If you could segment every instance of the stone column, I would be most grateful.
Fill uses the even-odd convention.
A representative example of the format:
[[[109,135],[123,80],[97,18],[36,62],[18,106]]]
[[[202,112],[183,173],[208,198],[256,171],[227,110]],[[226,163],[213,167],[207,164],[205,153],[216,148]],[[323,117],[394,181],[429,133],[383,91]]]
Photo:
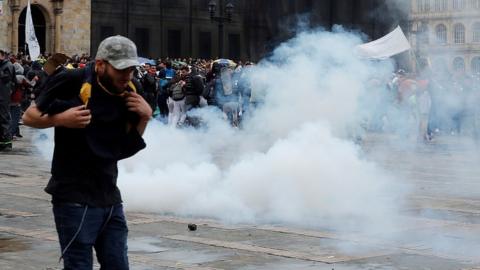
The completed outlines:
[[[12,37],[11,44],[11,48],[13,53],[18,53],[18,29],[19,25],[20,5],[19,0],[11,0],[10,2],[10,6],[12,17],[12,32],[11,39]]]
[[[54,9],[55,19],[55,23],[54,44],[54,53],[60,53],[64,50],[63,49],[61,45],[61,36],[62,22],[63,4],[63,0],[52,0],[53,5]]]

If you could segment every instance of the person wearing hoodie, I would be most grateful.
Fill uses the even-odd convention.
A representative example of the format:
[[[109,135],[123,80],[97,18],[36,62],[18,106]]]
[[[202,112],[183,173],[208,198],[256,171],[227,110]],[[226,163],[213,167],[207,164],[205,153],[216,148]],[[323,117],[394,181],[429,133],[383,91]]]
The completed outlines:
[[[10,98],[13,88],[15,84],[15,71],[13,65],[9,60],[5,51],[0,50],[0,151],[12,149],[12,137],[10,133],[10,123],[11,119],[10,112]]]

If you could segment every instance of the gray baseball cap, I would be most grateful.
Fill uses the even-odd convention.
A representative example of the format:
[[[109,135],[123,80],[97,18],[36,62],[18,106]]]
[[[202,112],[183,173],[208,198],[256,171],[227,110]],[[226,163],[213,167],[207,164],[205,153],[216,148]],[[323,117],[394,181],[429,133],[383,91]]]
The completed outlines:
[[[139,65],[136,46],[133,41],[125,37],[118,35],[107,38],[101,42],[98,48],[97,54],[95,59],[100,60],[105,60],[109,62],[115,69],[122,70],[130,67]]]

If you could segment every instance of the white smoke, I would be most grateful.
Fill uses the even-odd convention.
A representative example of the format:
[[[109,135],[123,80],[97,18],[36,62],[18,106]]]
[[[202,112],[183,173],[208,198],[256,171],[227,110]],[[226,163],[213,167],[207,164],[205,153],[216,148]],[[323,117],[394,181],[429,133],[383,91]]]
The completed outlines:
[[[362,43],[361,36],[338,28],[333,33],[316,30],[306,30],[276,49],[271,58],[263,61],[250,71],[253,95],[263,101],[254,112],[246,114],[242,129],[233,129],[224,120],[219,109],[209,108],[195,111],[205,121],[205,127],[176,129],[155,121],[150,123],[145,135],[147,148],[134,157],[120,163],[119,183],[127,209],[182,216],[215,218],[227,223],[277,223],[305,227],[313,227],[344,232],[376,233],[376,239],[381,238],[401,244],[417,243],[431,249],[432,253],[461,255],[468,259],[479,258],[477,242],[465,232],[469,227],[448,226],[435,229],[428,226],[432,219],[448,220],[453,218],[438,211],[414,213],[403,205],[408,194],[442,197],[478,198],[478,192],[471,180],[479,160],[478,151],[474,155],[457,152],[456,148],[472,149],[474,144],[457,144],[450,149],[448,144],[436,144],[437,150],[416,144],[416,126],[401,117],[402,112],[391,113],[392,101],[377,100],[386,82],[381,79],[392,72],[392,64],[388,62],[364,62],[353,54],[355,45]],[[366,156],[353,141],[363,133],[362,121],[375,113],[389,115],[386,133],[393,131],[402,136],[384,136]],[[451,88],[439,79],[435,83],[446,86],[439,91],[446,104],[438,107],[433,115],[444,121],[448,118],[454,99],[442,94]],[[400,153],[410,154],[403,158],[412,160],[387,173],[364,156],[381,161],[395,167],[391,162]],[[51,158],[52,144],[48,133],[35,142],[44,156]],[[427,190],[422,182],[422,173],[452,178],[452,183],[445,183],[440,179]],[[425,231],[411,233],[422,222],[421,215],[428,218]],[[420,207],[435,207],[435,202],[426,201]],[[432,155],[449,155],[439,162]],[[397,151],[419,147],[418,151]],[[415,207],[415,202],[408,201],[409,208]],[[415,188],[410,191],[406,183],[411,183]],[[443,76],[443,80],[450,81],[451,76]],[[409,174],[420,170],[419,176]],[[342,246],[348,250],[357,246]],[[459,167],[461,172],[451,175]],[[402,175],[400,180],[392,174]],[[406,177],[402,171],[410,172]],[[406,219],[408,213],[413,220]],[[410,140],[406,135],[414,135]],[[433,171],[441,167],[441,172]]]
[[[50,128],[46,129],[39,129],[34,132],[33,131],[32,142],[36,147],[42,157],[47,160],[52,160],[52,158],[54,150],[54,144],[53,140],[54,136],[54,130],[53,128]]]
[[[145,135],[147,148],[136,156],[121,163],[119,183],[127,209],[189,216],[217,218],[225,222],[269,223],[276,222],[309,226],[328,226],[336,229],[367,228],[374,230],[391,226],[404,192],[384,171],[363,158],[360,150],[350,139],[360,134],[359,124],[364,111],[360,97],[370,94],[365,87],[367,80],[384,72],[392,72],[391,63],[375,63],[362,61],[354,55],[354,47],[362,42],[359,36],[337,28],[335,32],[313,31],[304,31],[275,50],[272,57],[262,62],[250,72],[254,95],[263,97],[263,104],[244,121],[243,129],[234,130],[224,121],[217,110],[209,109],[197,111],[206,123],[206,128],[196,129],[191,128],[175,129],[157,122],[150,123]]]

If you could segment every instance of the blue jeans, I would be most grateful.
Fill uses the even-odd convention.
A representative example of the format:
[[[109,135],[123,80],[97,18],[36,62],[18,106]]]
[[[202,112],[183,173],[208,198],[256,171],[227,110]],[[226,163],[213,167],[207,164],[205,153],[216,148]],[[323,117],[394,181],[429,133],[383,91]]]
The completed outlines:
[[[95,248],[97,259],[101,266],[100,270],[129,270],[127,252],[127,240],[128,230],[122,204],[118,204],[111,207],[100,208],[72,203],[53,203],[53,212],[63,257],[65,270],[89,270],[93,269],[93,248]]]

